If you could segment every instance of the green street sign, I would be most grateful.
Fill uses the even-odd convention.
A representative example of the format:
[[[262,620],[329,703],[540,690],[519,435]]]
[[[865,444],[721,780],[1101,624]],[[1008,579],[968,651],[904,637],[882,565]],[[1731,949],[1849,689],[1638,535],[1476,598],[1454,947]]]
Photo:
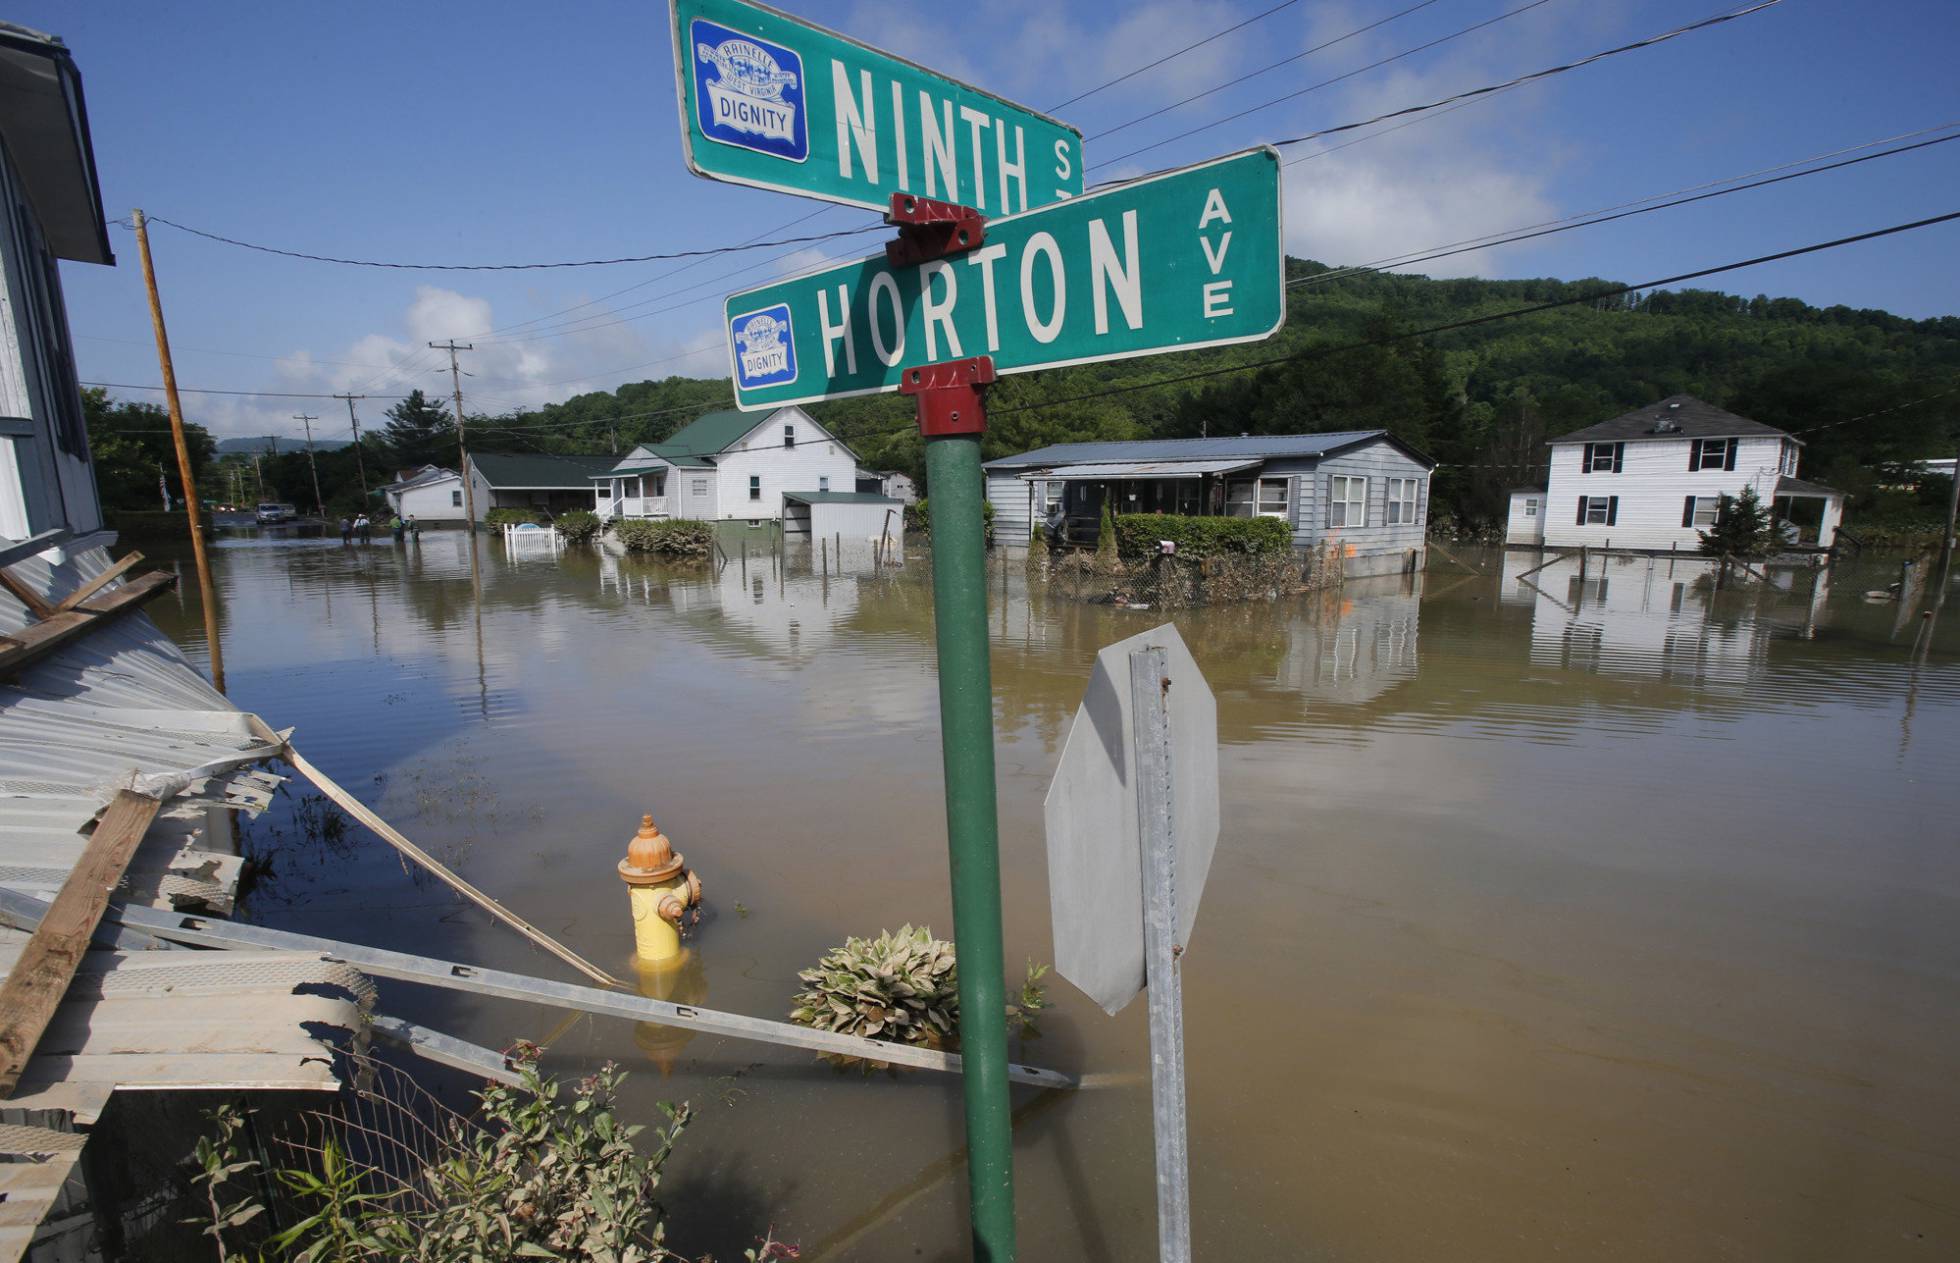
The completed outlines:
[[[895,390],[907,368],[989,354],[1002,374],[1260,340],[1273,334],[1284,321],[1284,265],[1278,152],[1262,147],[1153,176],[1025,213],[988,221],[982,247],[920,265],[895,267],[880,255],[772,283],[728,297],[724,306],[738,406],[746,410]]]
[[[884,211],[898,192],[974,207],[991,216],[1020,212],[1078,195],[1082,192],[1082,140],[1073,127],[793,16],[747,0],[670,0],[684,152],[690,171],[708,178]]]

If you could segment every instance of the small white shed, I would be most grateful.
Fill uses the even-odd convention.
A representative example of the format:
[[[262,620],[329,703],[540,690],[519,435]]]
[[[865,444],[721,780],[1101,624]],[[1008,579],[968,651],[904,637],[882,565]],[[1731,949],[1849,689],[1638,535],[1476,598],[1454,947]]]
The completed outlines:
[[[1542,488],[1521,488],[1511,491],[1505,539],[1507,545],[1541,546],[1544,541],[1544,520],[1546,493]]]
[[[786,537],[801,535],[816,539],[841,538],[846,541],[878,541],[889,535],[894,544],[903,545],[905,504],[897,499],[866,492],[784,492],[783,497],[783,530]]]

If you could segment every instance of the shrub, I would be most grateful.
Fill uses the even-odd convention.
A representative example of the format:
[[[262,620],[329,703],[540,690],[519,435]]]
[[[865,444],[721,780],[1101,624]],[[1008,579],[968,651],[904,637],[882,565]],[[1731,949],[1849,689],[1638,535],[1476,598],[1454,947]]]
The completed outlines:
[[[1179,558],[1198,560],[1222,556],[1260,556],[1286,552],[1292,545],[1291,527],[1280,518],[1164,515],[1121,515],[1115,519],[1116,547],[1125,561],[1137,561],[1156,554],[1160,539],[1175,542]]]
[[[544,525],[546,521],[545,515],[540,511],[534,509],[501,507],[488,510],[484,520],[487,527],[498,529],[507,526],[530,524]]]
[[[956,1039],[960,1022],[956,956],[953,943],[933,937],[929,928],[905,925],[895,934],[886,930],[875,939],[848,938],[844,945],[825,954],[814,968],[798,973],[804,988],[795,995],[791,1018],[802,1025],[889,1042],[938,1046]],[[1030,961],[1019,1000],[1006,1005],[1008,1019],[1032,1034],[1034,1015],[1047,1004],[1040,980],[1049,968]]]
[[[673,519],[654,520],[628,519],[617,522],[614,527],[614,536],[627,552],[648,553],[667,557],[706,558],[712,555],[715,543],[714,526],[704,521]]]
[[[1765,556],[1774,548],[1775,534],[1769,508],[1761,503],[1754,489],[1746,486],[1738,497],[1722,496],[1714,530],[1698,532],[1701,552],[1723,558],[1751,558]]]
[[[558,516],[555,525],[567,542],[584,543],[596,538],[603,524],[595,512],[586,510],[572,510]]]
[[[917,502],[904,508],[906,531],[930,538],[930,517],[927,498],[921,497]],[[983,529],[985,542],[990,546],[994,539],[994,526],[995,508],[991,501],[983,500]]]
[[[1109,499],[1105,498],[1101,509],[1096,551],[1098,561],[1106,564],[1117,560],[1120,552],[1115,524],[1115,518]]]

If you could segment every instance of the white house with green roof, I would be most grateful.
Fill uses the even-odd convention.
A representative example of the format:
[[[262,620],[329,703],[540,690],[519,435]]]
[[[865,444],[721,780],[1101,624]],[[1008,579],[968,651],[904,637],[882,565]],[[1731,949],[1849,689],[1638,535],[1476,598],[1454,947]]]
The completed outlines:
[[[593,477],[595,511],[603,518],[678,518],[713,521],[779,521],[784,515],[785,493],[816,495],[856,491],[857,457],[848,447],[801,409],[791,406],[764,413],[727,410],[708,413],[660,443],[639,445],[610,469]]]

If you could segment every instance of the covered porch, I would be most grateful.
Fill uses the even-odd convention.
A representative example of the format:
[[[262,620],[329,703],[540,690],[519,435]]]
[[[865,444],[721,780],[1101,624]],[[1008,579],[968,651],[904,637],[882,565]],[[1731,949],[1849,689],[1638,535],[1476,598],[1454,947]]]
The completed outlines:
[[[615,471],[595,478],[594,511],[603,521],[616,518],[645,519],[672,517],[674,508],[669,491],[670,466],[651,465]]]
[[[1063,544],[1090,547],[1096,544],[1105,504],[1116,514],[1170,514],[1190,516],[1255,516],[1262,512],[1286,512],[1286,478],[1261,480],[1254,476],[1262,460],[1220,458],[1177,461],[1104,462],[1061,466],[1019,474],[1027,486],[1029,521],[1045,526],[1055,505],[1063,513]],[[1269,498],[1277,509],[1266,507]]]
[[[1780,542],[1786,545],[1827,549],[1834,545],[1843,510],[1844,492],[1788,476],[1778,478],[1772,502],[1772,514]]]

